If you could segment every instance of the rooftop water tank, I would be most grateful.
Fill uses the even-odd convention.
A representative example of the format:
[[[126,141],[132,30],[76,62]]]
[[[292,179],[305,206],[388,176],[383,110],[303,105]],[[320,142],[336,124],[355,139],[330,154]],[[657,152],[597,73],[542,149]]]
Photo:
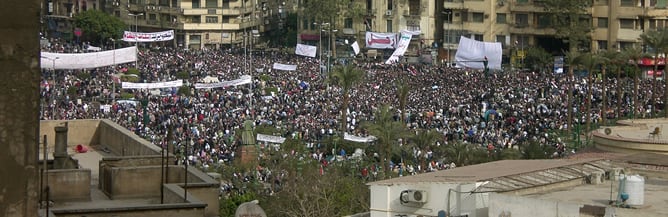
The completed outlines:
[[[638,206],[643,205],[644,201],[644,185],[645,181],[643,176],[637,175],[628,175],[630,176],[626,176],[625,188],[625,192],[628,194],[629,198],[626,202],[629,205]]]

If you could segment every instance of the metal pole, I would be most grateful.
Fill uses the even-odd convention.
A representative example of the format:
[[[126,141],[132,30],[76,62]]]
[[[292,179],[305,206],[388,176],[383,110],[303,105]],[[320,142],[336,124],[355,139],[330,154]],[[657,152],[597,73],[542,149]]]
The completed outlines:
[[[322,77],[322,74],[322,40],[322,23],[320,23],[319,25],[318,23],[319,29],[319,47],[318,45],[319,53],[319,63],[318,61],[319,67],[319,71]]]
[[[188,140],[185,145],[185,152],[184,150],[185,156],[185,172],[184,179],[185,183],[184,188],[184,202],[188,202],[187,197],[188,179],[188,166],[189,162],[188,155],[188,142],[189,144]]]
[[[45,134],[43,137],[43,164],[42,173],[40,181],[41,181],[40,186],[40,202],[46,199],[43,195],[45,190],[45,185],[49,186],[48,185],[48,177],[46,176],[48,168],[48,146],[47,137]],[[48,216],[48,212],[47,211],[47,215],[44,216]],[[47,207],[48,205],[48,200],[47,202]]]

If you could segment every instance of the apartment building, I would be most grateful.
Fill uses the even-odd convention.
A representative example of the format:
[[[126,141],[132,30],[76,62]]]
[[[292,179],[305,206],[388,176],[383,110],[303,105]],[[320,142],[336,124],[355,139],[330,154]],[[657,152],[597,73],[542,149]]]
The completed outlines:
[[[504,56],[512,62],[516,63],[524,57],[524,49],[530,46],[540,46],[556,54],[568,46],[554,37],[555,31],[551,27],[549,18],[545,12],[543,2],[548,0],[447,0],[443,1],[444,29],[444,47],[451,56],[455,55],[460,35],[482,41],[495,42],[502,42],[504,49]],[[593,29],[591,36],[591,42],[589,46],[591,50],[609,49],[620,49],[640,43],[640,35],[646,30],[651,30],[666,27],[668,12],[666,8],[666,0],[593,0],[592,7],[587,9]]]
[[[421,35],[413,37],[412,43],[406,55],[417,54],[420,45],[431,45],[432,42],[440,42],[442,39],[442,28],[437,24],[441,20],[436,16],[434,16],[441,7],[440,0],[350,0],[350,8],[355,7],[362,8],[366,13],[361,17],[347,17],[341,13],[334,23],[323,26],[319,25],[321,22],[314,20],[310,20],[304,14],[300,15],[299,32],[298,39],[299,43],[320,46],[327,50],[330,43],[326,43],[330,38],[343,39],[348,39],[350,42],[357,41],[363,49],[364,45],[365,35],[366,31],[377,32],[392,32],[396,33],[405,30],[420,31]],[[299,0],[299,5],[302,6],[309,0]],[[392,50],[384,50],[387,55],[391,54]],[[318,43],[322,37],[324,43]],[[332,49],[336,50],[335,42]]]
[[[285,18],[285,14],[289,8],[285,1],[273,0],[107,0],[105,6],[107,11],[120,18],[126,22],[132,30],[144,32],[170,30],[175,30],[176,34],[175,46],[185,47],[193,49],[226,47],[233,46],[243,46],[244,42],[248,44],[256,44],[260,41],[259,37],[265,32],[270,30],[272,22],[278,22]]]

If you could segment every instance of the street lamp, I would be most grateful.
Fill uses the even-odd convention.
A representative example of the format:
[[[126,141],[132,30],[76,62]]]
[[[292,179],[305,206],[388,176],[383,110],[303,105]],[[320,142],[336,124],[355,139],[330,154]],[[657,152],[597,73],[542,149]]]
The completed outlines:
[[[253,119],[253,110],[252,112],[253,106],[253,71],[255,70],[253,66],[253,47],[255,39],[253,38],[257,38],[260,37],[258,30],[251,30],[251,35],[250,52],[250,64],[249,62],[250,70],[249,74],[251,80],[249,86],[249,97],[249,106],[250,112],[249,116]]]
[[[331,72],[330,71],[331,64],[332,50],[331,43],[332,45],[332,33],[335,33],[339,30],[334,29],[333,31],[330,27],[328,37],[328,51],[327,58],[328,56],[327,62],[328,60],[327,69],[327,73]]]
[[[140,13],[136,14],[132,13],[128,13],[128,16],[131,16],[135,18],[135,35],[134,39],[135,41],[135,45],[138,49],[138,41],[137,37],[138,27],[138,17],[144,15],[144,13]],[[135,68],[138,68],[137,61],[137,59],[136,58],[135,64]]]
[[[446,17],[446,31],[444,43],[446,44],[448,66],[452,66],[451,62],[450,53],[450,37],[451,39],[450,32],[450,24],[452,21],[451,17],[452,13],[452,9],[444,9],[446,10],[442,12]]]
[[[51,57],[41,56],[42,59],[46,59],[52,61],[52,68],[54,71],[52,75],[53,81],[53,87],[51,87],[52,89],[51,100],[54,104],[53,108],[52,106],[52,111],[53,119],[55,120],[57,116],[56,115],[56,109],[57,103],[55,103],[55,93],[57,91],[56,88],[55,65],[55,61],[59,59],[59,57]]]
[[[321,76],[322,74],[322,36],[323,26],[327,26],[330,24],[326,22],[324,23],[319,23],[315,22],[312,24],[319,26],[319,47],[318,45],[319,53],[319,65]]]

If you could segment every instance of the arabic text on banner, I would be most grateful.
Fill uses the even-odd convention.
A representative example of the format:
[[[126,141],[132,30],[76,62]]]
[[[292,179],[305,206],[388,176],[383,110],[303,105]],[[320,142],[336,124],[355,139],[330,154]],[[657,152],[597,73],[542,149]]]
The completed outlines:
[[[273,68],[274,69],[288,71],[295,71],[297,69],[297,65],[291,65],[276,63],[274,63]]]
[[[315,57],[316,56],[317,48],[316,46],[306,45],[302,44],[298,44],[296,45],[295,54],[305,56],[311,57]]]
[[[345,133],[344,136],[344,140],[356,142],[365,143],[372,142],[376,140],[376,137],[372,136],[363,137],[347,134],[349,133]]]
[[[385,63],[386,64],[391,64],[397,62],[399,59],[399,57],[404,55],[409,45],[413,35],[417,35],[421,33],[419,32],[404,30],[401,32],[401,36],[397,48],[390,57]]]
[[[261,134],[258,133],[255,140],[260,141],[274,143],[281,144],[285,142],[286,138],[276,136]]]
[[[166,41],[173,40],[174,38],[174,30],[167,30],[169,31],[156,32],[146,33],[125,31],[123,37],[123,41],[130,42],[153,42]]]
[[[455,56],[456,66],[459,68],[465,68],[484,69],[483,59],[487,56],[488,64],[489,69],[501,69],[502,51],[502,47],[501,43],[497,42],[482,42],[467,38],[462,36]]]
[[[122,48],[113,50],[87,53],[57,53],[41,52],[41,57],[40,62],[41,68],[50,69],[85,69],[102,67],[137,61],[137,50],[134,46],[132,47]]]
[[[140,83],[126,82],[122,82],[122,89],[155,89],[166,88],[179,87],[183,85],[183,81],[179,79],[179,80],[165,82],[147,83]]]
[[[197,89],[203,89],[222,88],[232,86],[236,86],[240,85],[249,84],[251,83],[251,76],[247,75],[243,75],[238,79],[229,81],[225,81],[214,83],[197,83],[194,85],[196,90]]]
[[[365,38],[366,46],[367,48],[384,49],[394,49],[396,45],[397,35],[397,33],[382,33],[370,32],[366,32],[366,40]]]

